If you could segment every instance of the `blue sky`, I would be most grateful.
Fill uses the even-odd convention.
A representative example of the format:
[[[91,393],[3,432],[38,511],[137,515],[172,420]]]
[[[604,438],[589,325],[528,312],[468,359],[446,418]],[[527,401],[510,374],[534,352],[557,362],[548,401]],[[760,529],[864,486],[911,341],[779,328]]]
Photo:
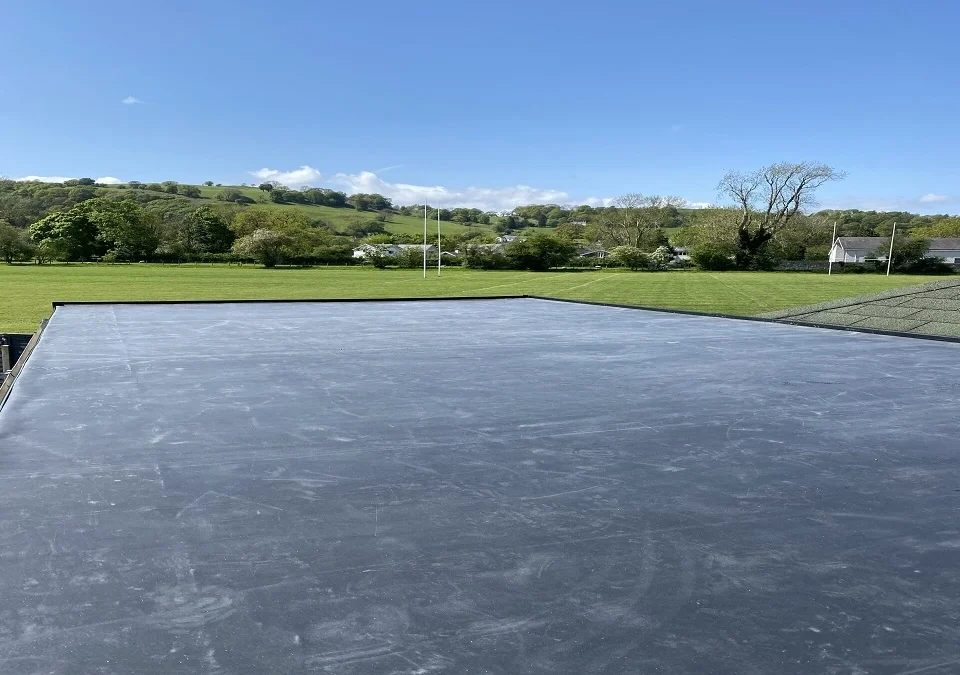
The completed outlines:
[[[116,177],[121,180],[241,183],[267,176],[296,185],[309,183],[353,191],[381,191],[402,204],[429,199],[502,210],[518,203],[598,201],[628,192],[677,195],[694,202],[715,202],[717,182],[728,169],[751,169],[776,161],[820,160],[850,173],[846,181],[820,191],[821,206],[960,213],[960,67],[960,4],[954,0],[875,0],[607,2],[312,2],[65,2],[5,3],[0,35],[6,58],[0,73],[0,174],[8,176]]]

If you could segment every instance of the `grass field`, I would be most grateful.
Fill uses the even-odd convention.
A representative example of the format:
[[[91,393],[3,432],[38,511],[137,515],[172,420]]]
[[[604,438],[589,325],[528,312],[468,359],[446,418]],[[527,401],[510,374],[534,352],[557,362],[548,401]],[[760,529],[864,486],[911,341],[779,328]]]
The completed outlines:
[[[616,270],[573,272],[504,272],[445,269],[440,279],[432,269],[426,281],[419,270],[378,270],[364,268],[263,269],[251,266],[201,265],[121,265],[71,264],[38,266],[0,266],[0,332],[34,332],[39,321],[51,313],[51,301],[104,300],[273,299],[297,298],[406,297],[523,294],[630,304],[653,307],[748,315],[870,293],[932,280],[939,277],[860,275],[835,275],[796,273],[717,273],[686,271],[655,273],[634,273]]]

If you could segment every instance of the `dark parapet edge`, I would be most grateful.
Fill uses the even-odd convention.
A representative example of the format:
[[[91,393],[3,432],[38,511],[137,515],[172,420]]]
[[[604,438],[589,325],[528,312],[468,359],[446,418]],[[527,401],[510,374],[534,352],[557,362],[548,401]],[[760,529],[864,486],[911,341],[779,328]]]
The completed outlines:
[[[362,303],[381,302],[411,302],[434,301],[491,300],[520,299],[528,297],[524,295],[479,295],[475,296],[398,297],[322,298],[249,299],[210,299],[188,300],[141,300],[111,301],[107,300],[93,301],[55,301],[51,304],[55,308],[63,306],[86,305],[159,305],[214,304],[243,304],[318,303],[343,303],[358,302]]]
[[[15,383],[30,356],[41,338],[42,334],[50,319],[42,319],[38,329],[33,335],[13,367],[0,384],[0,411],[9,397]]]

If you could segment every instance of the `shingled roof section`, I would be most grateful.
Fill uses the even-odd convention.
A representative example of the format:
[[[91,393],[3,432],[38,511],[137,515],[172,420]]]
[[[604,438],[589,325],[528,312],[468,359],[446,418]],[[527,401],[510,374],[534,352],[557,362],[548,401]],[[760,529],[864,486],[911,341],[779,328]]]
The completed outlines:
[[[835,301],[763,314],[762,317],[798,323],[817,324],[960,338],[960,279],[947,279],[916,286],[906,287],[866,296]]]

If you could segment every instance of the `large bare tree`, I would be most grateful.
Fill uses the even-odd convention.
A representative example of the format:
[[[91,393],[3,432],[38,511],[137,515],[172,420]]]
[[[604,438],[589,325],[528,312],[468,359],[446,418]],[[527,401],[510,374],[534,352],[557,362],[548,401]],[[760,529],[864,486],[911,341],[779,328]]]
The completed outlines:
[[[782,228],[789,224],[791,220],[815,204],[815,191],[828,181],[842,180],[846,174],[822,163],[814,162],[789,163],[779,162],[748,173],[733,171],[727,173],[718,185],[718,194],[732,200],[741,213],[737,231],[737,247],[736,258],[738,267],[747,268],[755,265],[765,244]]]
[[[630,193],[621,196],[614,200],[610,207],[605,208],[598,223],[601,237],[615,245],[641,247],[646,237],[658,228],[663,227],[673,215],[673,209],[684,207],[684,199],[672,196],[645,196],[639,193]]]

